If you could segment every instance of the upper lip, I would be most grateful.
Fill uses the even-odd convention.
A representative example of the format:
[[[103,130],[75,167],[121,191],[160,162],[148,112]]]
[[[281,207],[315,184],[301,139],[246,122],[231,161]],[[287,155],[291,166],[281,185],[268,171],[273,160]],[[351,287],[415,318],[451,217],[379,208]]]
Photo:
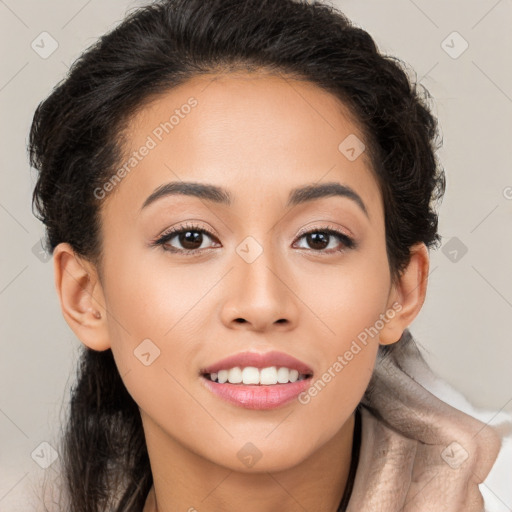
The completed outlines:
[[[309,375],[313,375],[313,370],[305,363],[285,353],[277,351],[271,351],[263,353],[253,352],[249,351],[235,354],[219,361],[201,370],[201,374],[218,373],[219,370],[227,370],[236,367],[244,368],[245,367],[255,367],[260,369],[273,366],[280,367],[286,367],[290,369],[296,369],[300,374]]]

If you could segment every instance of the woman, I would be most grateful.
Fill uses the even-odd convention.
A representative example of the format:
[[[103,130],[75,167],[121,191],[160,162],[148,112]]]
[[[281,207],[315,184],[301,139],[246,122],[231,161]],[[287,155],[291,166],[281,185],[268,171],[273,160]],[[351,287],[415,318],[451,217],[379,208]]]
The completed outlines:
[[[436,158],[437,124],[426,103],[397,60],[380,55],[371,37],[331,7],[288,0],[165,0],[137,10],[75,61],[68,76],[36,110],[30,134],[30,163],[40,171],[34,194],[34,204],[47,230],[48,249],[54,256],[55,282],[64,318],[84,345],[61,451],[63,485],[62,510],[168,512],[178,510],[313,511],[481,511],[483,502],[479,487],[491,470],[501,446],[498,431],[436,398],[412,378],[425,365],[408,329],[424,303],[429,265],[428,250],[440,241],[434,202],[444,194],[444,174]]]

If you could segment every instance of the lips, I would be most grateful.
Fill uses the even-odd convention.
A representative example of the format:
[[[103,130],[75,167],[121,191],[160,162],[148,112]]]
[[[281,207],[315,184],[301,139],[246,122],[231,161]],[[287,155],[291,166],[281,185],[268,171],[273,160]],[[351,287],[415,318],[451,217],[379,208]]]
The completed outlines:
[[[261,369],[273,366],[280,367],[286,367],[290,369],[296,369],[300,374],[313,376],[313,370],[305,363],[283,352],[273,351],[264,353],[252,352],[245,352],[236,354],[221,360],[205,368],[200,370],[200,374],[204,374],[217,373],[221,370],[228,370],[234,367],[253,367]]]
[[[310,378],[286,384],[268,385],[244,385],[224,383],[222,384],[214,382],[202,377],[201,384],[207,388],[211,393],[226,402],[234,406],[245,409],[254,410],[270,410],[282,407],[290,404],[312,384]]]

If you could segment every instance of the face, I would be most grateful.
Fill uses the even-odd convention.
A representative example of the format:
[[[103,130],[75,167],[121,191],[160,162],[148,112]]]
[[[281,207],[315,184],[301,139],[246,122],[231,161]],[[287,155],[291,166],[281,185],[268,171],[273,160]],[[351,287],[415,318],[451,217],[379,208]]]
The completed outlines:
[[[305,460],[342,430],[364,393],[372,373],[380,336],[374,334],[393,310],[385,239],[383,203],[365,151],[358,156],[364,137],[337,99],[312,84],[267,76],[241,74],[196,78],[156,99],[133,119],[127,133],[127,159],[137,152],[121,179],[101,202],[103,253],[102,291],[105,302],[111,348],[124,383],[141,410],[146,435],[236,471],[284,470]],[[314,373],[299,395],[268,409],[249,403],[233,403],[214,393],[200,371],[227,357],[247,351],[261,353],[277,350],[300,360]],[[214,197],[162,192],[162,185],[190,182],[226,189]],[[329,184],[340,185],[337,193],[307,198],[292,191],[304,186]],[[243,463],[240,456],[251,442],[263,456],[253,469]],[[181,235],[170,232],[185,228]]]

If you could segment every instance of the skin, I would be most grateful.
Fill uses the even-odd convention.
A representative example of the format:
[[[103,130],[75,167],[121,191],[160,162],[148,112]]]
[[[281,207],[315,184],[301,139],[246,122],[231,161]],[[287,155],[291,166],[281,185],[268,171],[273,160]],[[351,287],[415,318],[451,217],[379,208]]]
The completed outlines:
[[[261,74],[239,73],[196,78],[156,99],[133,118],[126,136],[130,152],[140,147],[156,127],[193,95],[199,104],[133,169],[101,204],[103,256],[101,273],[92,263],[76,255],[67,243],[60,244],[54,251],[55,282],[65,319],[84,345],[99,351],[111,348],[124,383],[140,409],[154,481],[143,512],[187,510],[302,511],[335,512],[342,497],[350,466],[355,408],[362,398],[372,373],[379,344],[395,343],[420,310],[425,298],[429,261],[427,248],[421,243],[411,247],[411,261],[397,284],[392,285],[386,256],[383,203],[365,152],[352,162],[337,147],[351,133],[364,140],[357,124],[335,97],[312,84]],[[373,339],[306,405],[297,400],[270,411],[249,410],[226,403],[206,389],[199,376],[199,369],[241,351],[284,351],[309,364],[316,379],[329,369],[364,329],[370,327],[395,304],[402,306]],[[141,211],[144,200],[161,184],[176,180],[210,183],[227,187],[235,198],[232,207],[184,195],[163,197]],[[215,239],[203,233],[202,254],[184,257],[147,244],[168,229],[190,220],[215,234]],[[284,206],[291,188],[329,180],[348,185],[360,195],[368,209],[368,218],[351,198],[326,197],[285,210]],[[302,228],[319,230],[327,224],[354,237],[358,247],[335,252],[344,245],[332,235],[326,248],[296,237]],[[146,367],[134,355],[135,348],[148,337],[159,348],[161,355]],[[248,235],[256,239],[264,252],[250,264],[235,251]],[[262,455],[252,467],[246,466],[236,455],[250,441]],[[183,250],[183,238],[174,237],[168,244]]]

